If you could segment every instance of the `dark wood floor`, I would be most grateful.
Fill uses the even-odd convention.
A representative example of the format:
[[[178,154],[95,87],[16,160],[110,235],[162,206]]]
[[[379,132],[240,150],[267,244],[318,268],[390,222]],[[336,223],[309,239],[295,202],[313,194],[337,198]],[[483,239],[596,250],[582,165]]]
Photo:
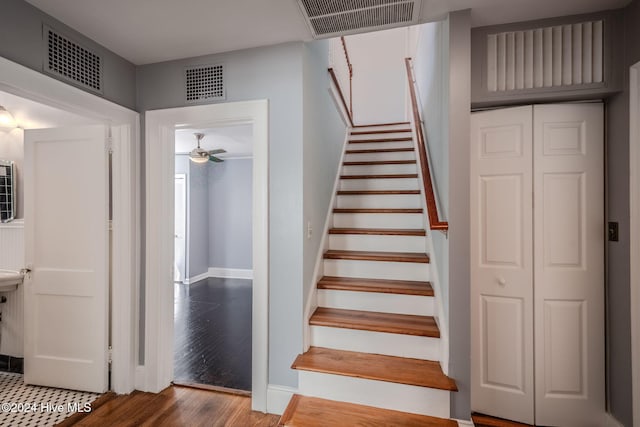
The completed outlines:
[[[174,383],[201,384],[247,391],[251,391],[251,365],[252,280],[211,278],[188,285],[175,284],[175,326]]]
[[[251,399],[247,397],[177,386],[172,386],[157,394],[140,392],[136,391],[129,395],[116,396],[112,392],[102,396],[93,404],[92,412],[87,414],[76,414],[59,424],[58,427],[93,427],[114,426],[123,427],[146,426],[167,426],[176,427],[185,426],[194,427],[199,426],[216,427],[220,426],[239,427],[272,427],[278,424],[279,416],[250,411]]]

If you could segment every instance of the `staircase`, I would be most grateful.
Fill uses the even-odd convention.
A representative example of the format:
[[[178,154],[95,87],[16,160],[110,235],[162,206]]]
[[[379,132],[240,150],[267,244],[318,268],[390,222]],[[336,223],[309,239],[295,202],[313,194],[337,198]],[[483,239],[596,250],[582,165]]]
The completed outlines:
[[[457,422],[449,420],[450,393],[457,390],[455,381],[444,374],[439,361],[441,354],[440,330],[434,316],[436,309],[434,290],[430,282],[430,259],[426,251],[428,237],[413,140],[409,123],[353,127],[345,153],[338,187],[321,270],[324,274],[317,283],[317,307],[309,319],[311,348],[297,357],[291,368],[299,371],[299,394],[293,397],[280,421],[281,426],[363,425],[372,426],[403,425],[410,426],[456,426]]]

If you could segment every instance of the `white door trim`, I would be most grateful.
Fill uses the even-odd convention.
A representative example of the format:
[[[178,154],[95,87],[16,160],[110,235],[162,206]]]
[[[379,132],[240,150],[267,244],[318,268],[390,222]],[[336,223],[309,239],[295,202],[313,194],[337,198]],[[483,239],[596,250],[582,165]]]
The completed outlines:
[[[112,277],[113,281],[111,322],[112,332],[113,359],[112,370],[112,390],[118,393],[128,393],[134,390],[134,372],[136,365],[136,338],[135,329],[137,312],[135,303],[137,292],[139,256],[138,236],[139,212],[137,188],[139,188],[138,172],[139,132],[139,117],[138,113],[13,62],[0,57],[0,90],[47,105],[102,121],[112,126],[114,155],[113,160],[113,252]]]
[[[269,219],[268,203],[268,100],[259,100],[164,109],[146,112],[146,210],[153,215],[147,215],[146,233],[145,344],[145,367],[144,384],[139,385],[146,391],[158,392],[169,385],[173,378],[173,267],[174,164],[175,158],[174,135],[176,124],[202,127],[214,124],[249,122],[253,124],[253,264],[252,373],[252,410],[267,411],[268,357],[268,253],[269,249],[268,230]]]
[[[640,61],[630,68],[630,137],[629,141],[630,159],[630,283],[631,317],[632,370],[632,391],[633,423],[634,427],[640,427],[640,362],[640,315],[638,311],[640,307],[640,265],[637,261],[640,256],[640,126],[638,119],[640,115]]]

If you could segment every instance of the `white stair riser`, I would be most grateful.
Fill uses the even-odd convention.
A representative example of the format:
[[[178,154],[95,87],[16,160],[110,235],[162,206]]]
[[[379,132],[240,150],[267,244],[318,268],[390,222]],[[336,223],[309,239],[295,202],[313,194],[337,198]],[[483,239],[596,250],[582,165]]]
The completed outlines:
[[[411,124],[397,124],[381,126],[368,126],[356,127],[352,129],[352,132],[374,132],[384,130],[402,130],[411,129]],[[411,134],[408,131],[407,134]]]
[[[424,296],[366,292],[361,292],[337,290],[318,289],[318,305],[322,307],[352,310],[417,315],[424,316],[434,316],[434,297]]]
[[[384,235],[367,235],[345,234],[331,234],[329,237],[329,248],[342,250],[365,251],[394,252],[425,252],[426,248],[426,236],[406,236]]]
[[[360,352],[426,360],[439,360],[441,353],[441,340],[437,338],[361,330],[320,326],[311,326],[311,345],[318,347],[330,348],[339,350]]]
[[[399,213],[333,213],[333,226],[337,228],[381,228],[385,229],[392,228],[420,229],[425,227],[423,214],[419,213],[415,214]]]
[[[419,190],[418,178],[374,178],[372,179],[340,179],[340,190]]]
[[[429,264],[419,263],[395,262],[373,261],[346,260],[340,259],[336,260],[332,259],[324,259],[324,275],[328,276],[385,279],[429,281]]]
[[[349,153],[345,154],[344,161],[348,162],[355,161],[380,161],[403,160],[414,160],[416,159],[414,151],[402,151],[400,152],[384,152],[362,153]]]
[[[337,208],[393,208],[406,209],[421,208],[422,206],[420,198],[420,194],[376,194],[372,195],[338,195],[336,205]]]
[[[347,147],[348,150],[367,149],[378,149],[401,148],[415,148],[413,141],[390,141],[388,142],[367,142],[349,143]]]
[[[395,139],[399,138],[402,139],[412,137],[412,132],[394,132],[392,133],[378,133],[356,134],[358,135],[351,134],[349,140],[358,140],[381,139],[391,139],[391,138]],[[357,130],[353,132],[359,133],[364,131]],[[369,129],[365,132],[371,132]],[[390,129],[384,129],[387,130],[392,130]]]
[[[406,412],[444,418],[450,418],[450,392],[444,390],[351,377],[308,371],[299,371],[299,390],[302,395],[377,407]]]
[[[406,174],[417,173],[417,168],[416,164],[391,164],[389,165],[345,165],[342,170],[342,174],[347,175],[368,175],[391,174]]]

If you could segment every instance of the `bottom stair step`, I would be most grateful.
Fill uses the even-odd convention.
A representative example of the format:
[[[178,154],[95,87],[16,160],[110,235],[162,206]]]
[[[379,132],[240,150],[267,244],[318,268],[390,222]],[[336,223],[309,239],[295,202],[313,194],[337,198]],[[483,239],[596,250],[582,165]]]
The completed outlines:
[[[298,427],[353,426],[384,427],[390,426],[423,427],[457,427],[457,422],[450,420],[372,407],[298,395],[294,395],[279,422],[279,426]]]

